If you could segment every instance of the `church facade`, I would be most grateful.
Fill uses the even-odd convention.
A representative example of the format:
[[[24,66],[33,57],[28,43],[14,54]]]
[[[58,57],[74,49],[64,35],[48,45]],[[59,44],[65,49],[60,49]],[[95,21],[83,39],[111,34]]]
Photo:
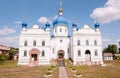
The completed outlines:
[[[48,22],[44,25],[46,26],[45,29],[43,29],[39,26],[36,24],[31,27],[27,27],[27,24],[25,23],[22,24],[22,28],[20,36],[19,47],[19,56],[18,65],[50,65],[51,63],[50,61],[54,59],[61,60],[66,59],[70,59],[72,60],[74,65],[78,65],[76,64],[83,65],[93,65],[97,64],[98,65],[103,63],[102,56],[102,50],[101,35],[99,27],[99,24],[96,23],[94,28],[89,27],[91,26],[85,25],[79,29],[78,30],[77,25],[75,22],[71,25],[72,27],[72,33],[73,34],[69,35],[69,31],[68,27],[69,25],[67,21],[63,16],[63,12],[62,8],[60,8],[58,17],[54,20],[53,21],[53,31],[51,36],[51,33],[50,28],[51,24]]]

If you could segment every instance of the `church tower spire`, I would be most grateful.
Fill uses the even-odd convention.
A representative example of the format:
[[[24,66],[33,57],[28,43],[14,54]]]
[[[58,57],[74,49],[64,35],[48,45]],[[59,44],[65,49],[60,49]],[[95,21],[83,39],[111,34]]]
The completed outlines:
[[[62,4],[62,0],[60,0],[59,4],[60,3],[59,13],[60,17],[63,13]]]

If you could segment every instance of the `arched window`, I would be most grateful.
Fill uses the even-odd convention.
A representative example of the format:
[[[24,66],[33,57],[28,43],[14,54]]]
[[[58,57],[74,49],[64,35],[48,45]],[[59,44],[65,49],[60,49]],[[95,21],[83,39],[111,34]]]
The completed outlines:
[[[65,32],[67,32],[67,29],[65,29]]]
[[[45,41],[42,41],[42,46],[45,46]]]
[[[25,46],[27,46],[28,45],[27,40],[25,40],[24,45]]]
[[[98,53],[96,49],[95,52],[95,56],[98,56]]]
[[[27,56],[27,51],[25,49],[24,54],[24,56]]]
[[[80,45],[80,40],[78,40],[77,43],[77,45]]]
[[[55,29],[55,32],[57,32],[57,29]]]
[[[33,41],[33,46],[36,46],[36,40]]]
[[[45,56],[45,52],[43,50],[41,56]]]
[[[53,49],[53,55],[54,53],[54,47]]]
[[[86,45],[88,46],[89,45],[89,41],[87,39],[86,41]]]
[[[63,42],[62,38],[60,41],[61,42]]]
[[[60,32],[62,32],[62,28],[60,28]]]
[[[81,56],[81,52],[82,51],[78,50],[78,56]]]
[[[94,45],[96,46],[97,45],[97,41],[95,39],[94,41]]]

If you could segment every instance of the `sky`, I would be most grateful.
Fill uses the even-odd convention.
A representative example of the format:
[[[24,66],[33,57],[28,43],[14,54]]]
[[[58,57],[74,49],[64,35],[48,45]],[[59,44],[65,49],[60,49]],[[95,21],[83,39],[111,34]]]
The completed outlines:
[[[0,44],[17,47],[19,46],[19,36],[22,28],[21,24],[22,22],[26,22],[28,25],[28,27],[30,27],[35,24],[37,24],[42,27],[43,27],[46,21],[53,21],[54,19],[58,14],[58,10],[60,7],[59,2],[61,1],[59,0],[0,0]],[[96,22],[100,23],[100,27],[102,39],[103,47],[107,47],[108,44],[114,44],[118,45],[118,43],[120,40],[120,9],[120,0],[62,0],[63,16],[67,19],[70,24],[68,25],[71,27],[72,22],[77,22],[79,28],[83,27],[83,25],[87,24],[91,27],[94,28],[94,26],[95,22]]]

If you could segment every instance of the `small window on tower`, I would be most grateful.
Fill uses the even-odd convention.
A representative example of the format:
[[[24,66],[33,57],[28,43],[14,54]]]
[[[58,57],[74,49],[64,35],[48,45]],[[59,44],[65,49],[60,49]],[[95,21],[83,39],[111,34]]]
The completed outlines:
[[[57,29],[55,29],[55,32],[57,32]]]
[[[62,32],[62,28],[60,28],[60,32]]]
[[[68,29],[65,29],[65,33],[67,30]]]

